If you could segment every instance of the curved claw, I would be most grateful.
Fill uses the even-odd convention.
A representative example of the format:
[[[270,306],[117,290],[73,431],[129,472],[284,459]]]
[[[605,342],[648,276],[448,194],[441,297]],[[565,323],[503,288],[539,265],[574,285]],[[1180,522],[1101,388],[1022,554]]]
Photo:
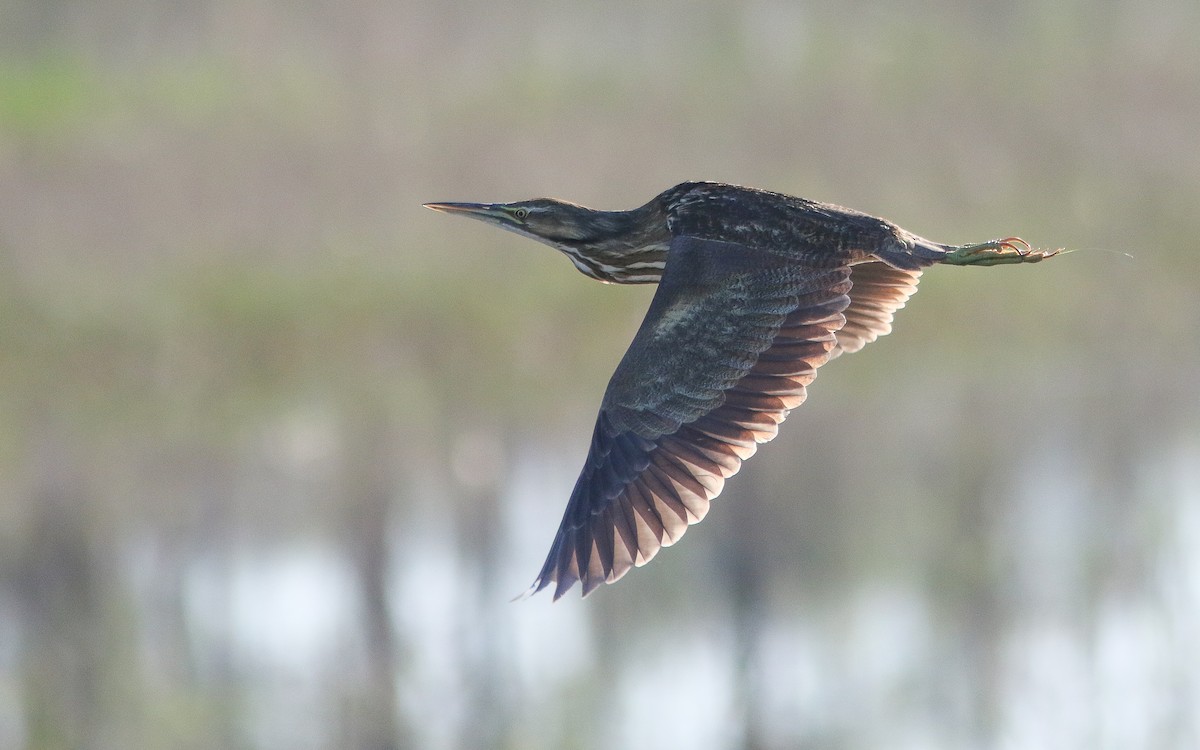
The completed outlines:
[[[1019,237],[1008,237],[1003,239],[995,241],[998,249],[1004,249],[1012,251],[1023,257],[1029,255],[1035,251],[1028,242]]]

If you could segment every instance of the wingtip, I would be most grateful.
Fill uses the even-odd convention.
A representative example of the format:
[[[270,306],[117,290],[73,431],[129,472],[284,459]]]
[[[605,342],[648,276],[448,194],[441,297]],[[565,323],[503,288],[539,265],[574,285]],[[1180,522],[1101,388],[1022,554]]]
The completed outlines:
[[[529,587],[509,600],[509,603],[515,603],[527,600],[533,596],[539,590],[536,586],[536,581],[535,584]]]
[[[551,583],[555,583],[556,585],[552,595],[552,602],[556,602],[566,594],[574,587],[575,581],[571,580],[567,582],[560,581],[539,577],[525,590],[509,600],[512,603],[526,600],[541,592],[543,590],[549,588]],[[583,594],[586,597],[590,590],[585,590]]]
[[[514,602],[523,601],[529,599],[547,587],[550,581],[543,575],[539,575],[525,590],[509,601]]]

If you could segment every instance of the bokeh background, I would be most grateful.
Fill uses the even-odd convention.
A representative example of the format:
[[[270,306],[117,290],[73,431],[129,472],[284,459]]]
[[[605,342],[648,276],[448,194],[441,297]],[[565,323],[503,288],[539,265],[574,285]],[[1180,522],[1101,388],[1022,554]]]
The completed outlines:
[[[1192,748],[1200,746],[1200,224],[1200,5],[1193,0],[813,2],[428,3],[405,0],[0,1],[0,746],[15,748]],[[931,270],[890,336],[823,369],[805,403],[676,548],[587,599],[508,601],[530,583],[546,552],[584,454],[603,388],[653,290],[595,284],[545,246],[421,209],[422,201],[561,197],[601,208],[629,208],[688,178],[742,183],[850,205],[947,243],[1019,234],[1037,245],[1079,250],[1035,267]]]

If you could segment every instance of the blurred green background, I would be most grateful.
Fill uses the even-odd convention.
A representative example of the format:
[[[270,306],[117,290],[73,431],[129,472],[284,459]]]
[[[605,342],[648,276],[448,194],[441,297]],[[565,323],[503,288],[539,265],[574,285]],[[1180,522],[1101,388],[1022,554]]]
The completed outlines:
[[[1016,2],[515,2],[180,0],[169,3],[0,1],[0,746],[18,748],[1192,748],[1200,746],[1200,256],[1200,5],[1193,0]],[[560,197],[600,208],[630,208],[684,179],[726,180],[853,206],[945,243],[1010,235],[1080,251],[1034,267],[931,270],[889,337],[822,370],[809,398],[678,547],[586,600],[511,602],[540,566],[585,453],[599,397],[653,290],[595,284],[545,246],[421,209],[422,201]]]

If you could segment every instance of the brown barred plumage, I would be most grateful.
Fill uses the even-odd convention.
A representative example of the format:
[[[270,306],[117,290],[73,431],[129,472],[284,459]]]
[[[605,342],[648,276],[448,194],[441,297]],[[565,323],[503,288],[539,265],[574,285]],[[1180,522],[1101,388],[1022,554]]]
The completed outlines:
[[[585,595],[602,583],[611,583],[681,538],[688,526],[702,519],[728,479],[803,401],[820,365],[843,353],[854,352],[890,331],[893,317],[915,291],[923,269],[933,264],[984,265],[1037,262],[1056,253],[1036,250],[1015,238],[958,246],[933,243],[884,220],[842,207],[750,188],[703,182],[676,185],[641,207],[627,211],[597,211],[550,198],[504,204],[434,203],[429,208],[473,217],[556,247],[586,276],[613,283],[660,283],[644,321],[616,370],[603,399],[587,460],[573,491],[552,548],[529,593],[554,585],[555,600],[579,582]]]

